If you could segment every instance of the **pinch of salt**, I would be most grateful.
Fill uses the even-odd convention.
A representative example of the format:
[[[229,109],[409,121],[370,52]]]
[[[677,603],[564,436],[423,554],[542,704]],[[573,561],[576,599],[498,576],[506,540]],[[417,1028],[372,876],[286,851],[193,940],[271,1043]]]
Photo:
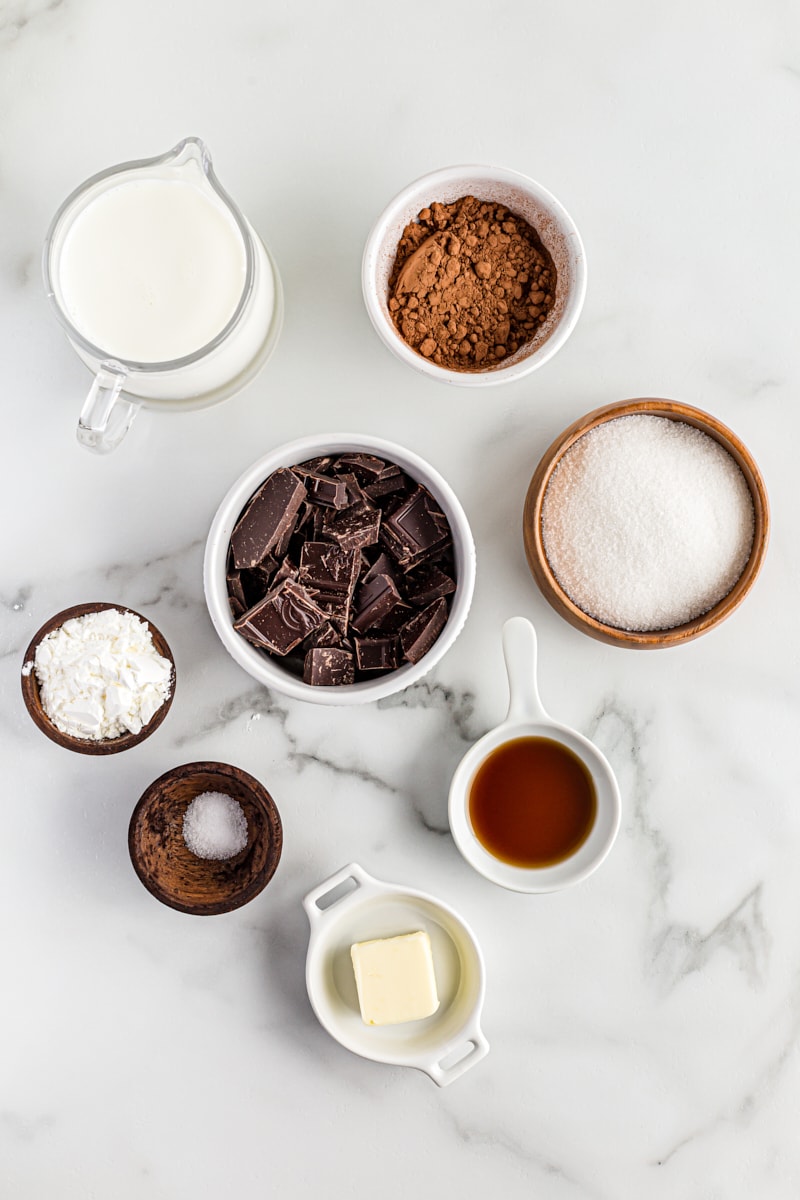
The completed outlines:
[[[183,821],[183,839],[190,852],[199,858],[215,860],[222,860],[232,858],[246,847],[248,839],[247,821],[241,805],[235,798],[221,792],[204,792],[195,797],[187,807]]]

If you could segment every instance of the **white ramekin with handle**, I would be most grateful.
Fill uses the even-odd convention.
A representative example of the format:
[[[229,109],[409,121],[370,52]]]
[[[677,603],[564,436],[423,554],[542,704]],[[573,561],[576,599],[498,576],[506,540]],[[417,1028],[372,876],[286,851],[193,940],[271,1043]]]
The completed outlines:
[[[303,902],[311,926],[306,965],[306,984],[311,1005],[321,1024],[333,1038],[353,1053],[380,1063],[411,1067],[424,1072],[440,1087],[448,1086],[486,1056],[490,1046],[480,1027],[485,988],[485,972],[482,954],[471,930],[452,908],[423,892],[377,880],[353,862],[339,870],[307,894]],[[367,1026],[361,1019],[350,949],[356,942],[420,931],[429,933],[440,1004],[436,1013],[422,1020],[389,1026]]]

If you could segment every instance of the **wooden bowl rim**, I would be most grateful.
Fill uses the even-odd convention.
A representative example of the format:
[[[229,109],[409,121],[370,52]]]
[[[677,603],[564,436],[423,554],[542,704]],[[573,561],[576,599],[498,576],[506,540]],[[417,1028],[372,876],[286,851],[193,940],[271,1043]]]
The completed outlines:
[[[174,657],[165,637],[149,618],[126,605],[104,602],[90,602],[69,607],[49,618],[39,629],[31,640],[23,658],[23,666],[34,659],[39,642],[48,634],[73,618],[111,609],[130,613],[144,622],[150,631],[157,653],[169,660],[172,668],[172,684],[169,696],[139,733],[127,732],[116,738],[99,741],[77,738],[64,733],[55,726],[43,709],[35,670],[21,677],[22,695],[28,712],[35,724],[50,740],[66,749],[87,755],[108,755],[126,750],[145,740],[161,725],[170,709],[175,695],[177,676]]]
[[[762,475],[750,452],[738,436],[714,416],[688,404],[662,398],[644,397],[604,405],[579,418],[558,436],[545,452],[535,470],[526,495],[523,518],[523,534],[526,556],[532,573],[545,598],[555,610],[575,628],[607,644],[632,648],[653,649],[678,645],[695,639],[718,625],[735,611],[753,586],[763,564],[769,540],[770,518],[768,497]],[[690,621],[666,630],[628,631],[604,623],[586,613],[571,600],[554,575],[545,552],[541,532],[541,511],[546,490],[553,472],[567,450],[585,434],[602,424],[620,417],[643,414],[658,416],[687,423],[709,435],[727,451],[742,470],[752,498],[754,513],[753,545],[747,562],[732,589],[708,611]]]
[[[231,764],[215,761],[196,761],[179,765],[164,772],[145,789],[133,810],[128,827],[128,846],[131,863],[141,883],[154,897],[166,906],[189,915],[219,915],[238,909],[256,897],[270,882],[280,862],[283,846],[283,828],[279,811],[268,789],[257,779],[244,770]],[[256,836],[264,836],[264,831],[269,830],[270,844],[264,866],[245,888],[239,890],[230,899],[212,902],[183,903],[160,887],[143,866],[140,853],[139,832],[141,821],[149,806],[161,796],[166,783],[176,779],[187,779],[200,774],[222,775],[245,785],[264,818],[264,822]]]

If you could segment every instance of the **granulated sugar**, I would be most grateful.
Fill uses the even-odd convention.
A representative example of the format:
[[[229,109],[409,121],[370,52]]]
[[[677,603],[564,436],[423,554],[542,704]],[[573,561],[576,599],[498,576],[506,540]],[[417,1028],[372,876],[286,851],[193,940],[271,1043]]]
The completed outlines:
[[[748,485],[738,465],[718,442],[693,426],[666,418],[642,414],[617,418],[592,429],[569,448],[552,475],[542,505],[542,534],[546,557],[561,587],[581,610],[612,627],[633,631],[667,629],[685,623],[709,610],[731,590],[749,559],[754,533],[754,511]]]
[[[184,841],[190,852],[201,858],[219,860],[230,859],[246,847],[248,838],[247,821],[241,806],[235,798],[221,792],[204,792],[195,797],[188,806],[184,815],[183,826]]]

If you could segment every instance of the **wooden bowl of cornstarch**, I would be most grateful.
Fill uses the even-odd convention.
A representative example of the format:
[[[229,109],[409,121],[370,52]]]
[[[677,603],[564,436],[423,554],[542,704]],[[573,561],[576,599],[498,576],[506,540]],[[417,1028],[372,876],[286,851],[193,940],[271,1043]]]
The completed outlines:
[[[524,506],[523,533],[527,560],[538,586],[552,607],[574,627],[607,644],[635,648],[658,648],[683,644],[715,628],[737,608],[753,585],[764,561],[769,535],[769,505],[763,478],[751,454],[738,437],[714,417],[689,405],[666,399],[641,398],[599,408],[575,422],[550,445],[533,474]]]
[[[174,696],[176,677],[174,658],[166,639],[150,620],[124,605],[96,602],[75,605],[52,616],[35,634],[26,651],[21,671],[22,698],[34,723],[53,742],[66,749],[89,756],[116,754],[138,745],[158,729],[169,712]]]

